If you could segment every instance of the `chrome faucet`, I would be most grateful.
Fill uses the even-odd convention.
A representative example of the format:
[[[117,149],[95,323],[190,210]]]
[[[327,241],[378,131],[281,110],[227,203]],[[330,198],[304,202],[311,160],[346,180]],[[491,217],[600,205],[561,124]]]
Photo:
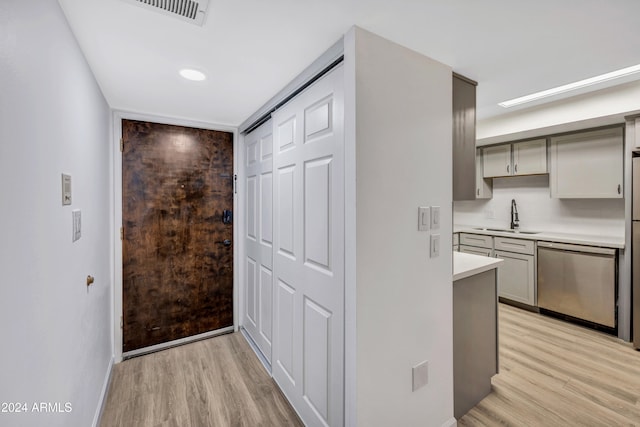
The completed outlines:
[[[519,222],[517,208],[515,199],[512,199],[511,206],[511,220],[510,229],[514,230],[519,228]]]

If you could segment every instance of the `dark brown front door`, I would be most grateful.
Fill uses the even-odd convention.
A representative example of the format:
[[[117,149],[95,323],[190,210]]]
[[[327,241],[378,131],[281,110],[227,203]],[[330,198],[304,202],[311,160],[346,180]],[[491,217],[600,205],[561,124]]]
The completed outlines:
[[[127,120],[122,120],[122,132],[124,144],[122,161],[123,177],[123,352],[129,351],[202,333],[233,325],[233,224],[223,222],[223,211],[233,209],[233,133]]]

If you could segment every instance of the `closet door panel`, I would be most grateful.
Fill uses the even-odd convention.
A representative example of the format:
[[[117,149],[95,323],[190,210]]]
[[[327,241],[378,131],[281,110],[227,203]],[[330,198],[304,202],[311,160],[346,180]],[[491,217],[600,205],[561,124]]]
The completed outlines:
[[[344,197],[343,69],[338,67],[320,79],[272,115],[276,150],[274,154],[274,279],[277,285],[274,312],[273,375],[307,426],[342,426],[344,422]]]

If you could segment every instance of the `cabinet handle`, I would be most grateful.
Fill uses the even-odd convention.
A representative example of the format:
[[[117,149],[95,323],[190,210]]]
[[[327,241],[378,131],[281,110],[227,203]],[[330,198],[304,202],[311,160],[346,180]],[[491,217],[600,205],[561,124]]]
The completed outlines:
[[[509,173],[510,169],[510,165],[507,165],[507,173]]]
[[[517,163],[514,167],[515,174],[516,173],[518,172],[517,165]]]
[[[617,189],[618,194],[621,194],[621,186],[619,183]]]
[[[479,191],[480,193],[479,189],[479,187],[476,192],[477,194],[478,197],[479,195]]]

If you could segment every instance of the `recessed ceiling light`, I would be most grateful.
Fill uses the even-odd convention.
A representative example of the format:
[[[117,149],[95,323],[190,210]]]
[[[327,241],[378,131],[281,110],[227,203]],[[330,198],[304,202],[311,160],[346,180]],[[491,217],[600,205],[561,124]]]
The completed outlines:
[[[553,88],[517,98],[502,102],[497,105],[507,108],[559,94],[575,90],[596,84],[623,77],[640,72],[640,64],[636,65],[582,80]]]
[[[178,72],[183,78],[194,81],[201,81],[206,79],[206,78],[205,74],[197,70],[193,69],[182,69]]]

